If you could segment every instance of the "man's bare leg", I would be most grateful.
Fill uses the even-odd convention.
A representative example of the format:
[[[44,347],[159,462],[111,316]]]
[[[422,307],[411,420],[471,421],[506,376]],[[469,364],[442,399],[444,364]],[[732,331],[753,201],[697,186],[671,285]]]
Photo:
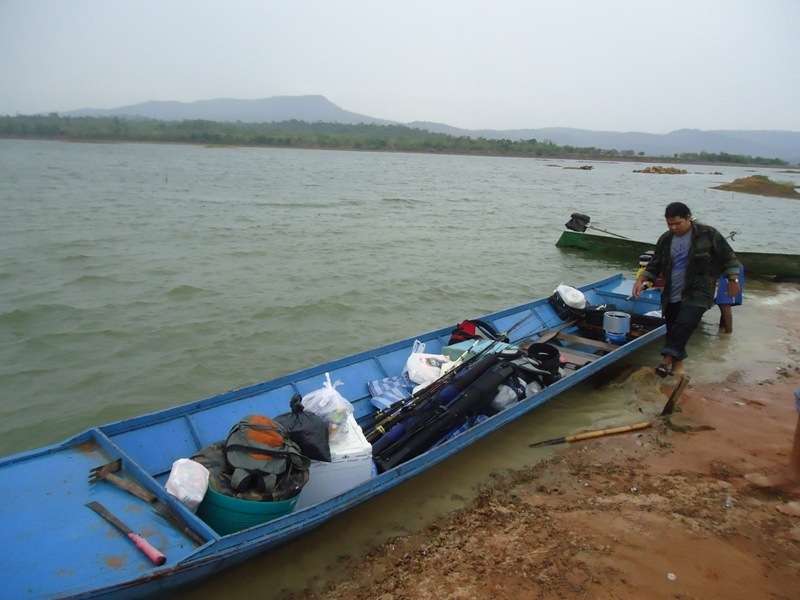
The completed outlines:
[[[800,517],[800,501],[793,501],[782,505],[777,506],[776,510],[784,514],[789,516]]]
[[[720,329],[723,329],[725,333],[730,334],[733,330],[732,305],[728,304],[719,304],[718,306],[721,314],[720,317]]]
[[[745,475],[745,479],[754,485],[758,487],[777,489],[792,492],[800,492],[800,415],[798,415],[798,421],[796,426],[792,448],[787,467],[782,472],[775,475],[766,475],[758,473],[750,474]]]

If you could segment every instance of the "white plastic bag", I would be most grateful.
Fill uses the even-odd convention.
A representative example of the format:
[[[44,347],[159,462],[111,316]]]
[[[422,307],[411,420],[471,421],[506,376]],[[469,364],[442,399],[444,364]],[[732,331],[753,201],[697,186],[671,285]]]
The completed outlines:
[[[555,291],[566,305],[567,306],[572,308],[581,310],[585,308],[587,304],[585,296],[580,290],[562,283],[555,290]]]
[[[493,409],[499,412],[517,403],[522,399],[526,385],[522,379],[517,378],[516,386],[509,385],[508,383],[504,383],[498,386],[497,392],[490,405]]]
[[[174,462],[165,487],[167,491],[194,513],[202,501],[208,488],[209,472],[206,467],[190,459],[182,458]]]
[[[525,391],[525,397],[527,398],[531,397],[542,390],[542,386],[539,382],[534,380],[526,386]]]
[[[429,384],[437,379],[452,366],[452,362],[450,358],[444,355],[438,355],[422,353],[414,353],[409,356],[406,365],[406,371],[409,379],[415,383],[420,384]]]
[[[490,404],[491,408],[499,412],[517,403],[519,400],[517,393],[510,387],[506,385],[500,385],[494,398]]]
[[[328,425],[329,441],[333,442],[344,438],[348,431],[348,416],[354,412],[354,406],[340,394],[335,388],[343,383],[339,380],[332,384],[329,373],[325,373],[326,379],[322,387],[303,396],[302,403],[304,409],[322,418]]]
[[[441,375],[452,367],[452,362],[450,358],[444,355],[438,354],[430,354],[424,352],[425,344],[415,340],[412,352],[406,362],[403,372],[412,382],[419,384],[426,385],[438,379]]]

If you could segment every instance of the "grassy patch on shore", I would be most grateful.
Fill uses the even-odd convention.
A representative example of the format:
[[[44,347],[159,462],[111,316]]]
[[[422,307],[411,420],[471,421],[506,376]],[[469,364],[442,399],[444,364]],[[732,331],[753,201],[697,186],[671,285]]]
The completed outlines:
[[[800,199],[800,194],[796,189],[795,183],[789,182],[775,182],[770,180],[767,176],[758,175],[748,177],[734,180],[734,182],[713,187],[713,189],[746,193],[764,196]]]

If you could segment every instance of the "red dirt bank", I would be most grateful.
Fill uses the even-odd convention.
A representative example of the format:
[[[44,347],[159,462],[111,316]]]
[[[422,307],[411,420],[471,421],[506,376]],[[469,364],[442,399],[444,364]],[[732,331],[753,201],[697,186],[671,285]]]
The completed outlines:
[[[689,386],[678,403],[679,411],[667,422],[659,420],[652,429],[568,445],[551,459],[493,483],[469,505],[428,526],[423,532],[389,541],[363,559],[346,559],[340,570],[348,578],[330,582],[322,592],[307,592],[294,598],[365,600],[508,598],[519,599],[706,599],[710,598],[791,599],[800,598],[800,518],[784,515],[775,509],[798,498],[787,493],[767,492],[751,486],[742,476],[753,471],[776,472],[786,464],[796,420],[792,391],[800,385],[796,346],[791,352],[792,364],[781,369],[773,382],[748,382],[745,373],[730,373],[726,385]],[[658,387],[651,370],[642,370],[634,375]],[[675,383],[661,388],[666,395]]]

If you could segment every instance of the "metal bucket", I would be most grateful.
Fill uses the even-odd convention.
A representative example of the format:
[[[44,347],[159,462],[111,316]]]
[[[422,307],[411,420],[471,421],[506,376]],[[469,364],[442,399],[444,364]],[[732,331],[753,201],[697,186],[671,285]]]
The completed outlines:
[[[629,334],[631,322],[631,317],[628,313],[617,311],[608,311],[604,313],[603,322],[603,328],[606,333],[611,334],[624,335]]]

